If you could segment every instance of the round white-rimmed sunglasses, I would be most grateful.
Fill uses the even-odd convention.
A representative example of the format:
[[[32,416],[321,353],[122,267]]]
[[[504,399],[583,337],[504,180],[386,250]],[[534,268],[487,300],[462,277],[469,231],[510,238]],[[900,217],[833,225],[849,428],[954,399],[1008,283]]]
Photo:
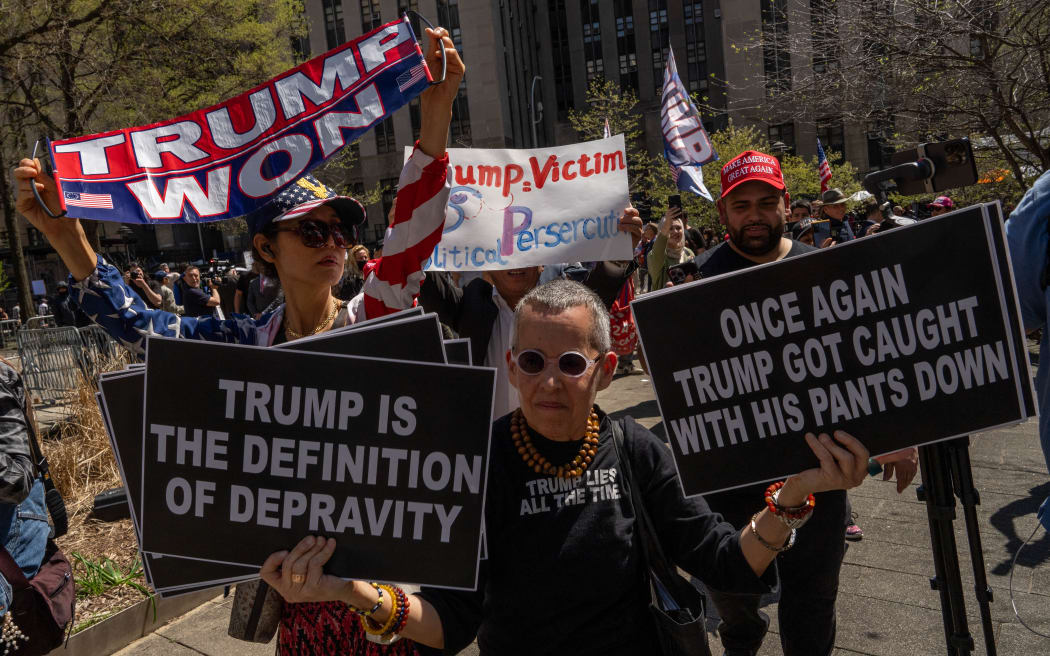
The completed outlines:
[[[554,358],[548,358],[538,350],[532,349],[526,349],[519,352],[514,356],[519,370],[523,373],[531,376],[538,375],[546,370],[550,363],[556,362],[561,373],[569,377],[576,378],[583,376],[592,366],[602,359],[602,355],[592,359],[577,351],[567,351]]]

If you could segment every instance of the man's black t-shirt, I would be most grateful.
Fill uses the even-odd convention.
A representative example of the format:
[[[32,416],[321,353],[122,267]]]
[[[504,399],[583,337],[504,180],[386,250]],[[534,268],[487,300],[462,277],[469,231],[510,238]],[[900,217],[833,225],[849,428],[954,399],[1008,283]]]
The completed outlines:
[[[729,523],[739,528],[744,526],[753,514],[765,506],[764,493],[767,483],[762,483],[704,496],[711,509],[721,514]],[[706,252],[694,259],[703,278],[742,270],[757,264],[737,253],[726,241],[717,247]],[[785,258],[795,257],[818,249],[798,241],[791,241],[791,248]]]
[[[190,317],[211,316],[213,313],[213,309],[207,306],[207,302],[211,299],[210,295],[206,294],[198,287],[187,287],[183,295],[182,302],[185,311],[184,315]]]
[[[701,277],[705,278],[740,270],[756,265],[756,263],[742,256],[730,246],[727,241],[707,251],[693,259],[700,271]],[[798,241],[791,241],[791,248],[785,258],[793,257],[818,249]]]

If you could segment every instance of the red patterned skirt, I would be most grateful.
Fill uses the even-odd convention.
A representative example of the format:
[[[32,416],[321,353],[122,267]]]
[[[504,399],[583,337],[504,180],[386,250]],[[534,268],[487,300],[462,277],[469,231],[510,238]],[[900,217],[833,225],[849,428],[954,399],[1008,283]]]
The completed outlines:
[[[382,646],[367,640],[356,616],[346,604],[336,602],[284,604],[278,640],[278,655],[283,656],[419,656],[414,642],[403,639],[388,646]]]

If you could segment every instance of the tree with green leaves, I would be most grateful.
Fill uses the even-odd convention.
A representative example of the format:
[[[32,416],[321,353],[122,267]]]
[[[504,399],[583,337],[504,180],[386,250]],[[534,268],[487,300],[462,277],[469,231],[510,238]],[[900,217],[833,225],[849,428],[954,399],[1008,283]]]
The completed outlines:
[[[17,2],[19,9],[0,12],[0,48],[4,46],[6,35],[20,35],[18,45],[0,51],[0,117],[0,158],[7,167],[28,155],[27,146],[37,137],[65,138],[160,121],[203,108],[247,90],[298,63],[291,40],[306,33],[301,0],[193,0],[146,2],[135,0],[36,0]],[[10,194],[6,182],[0,185],[9,237],[14,236]],[[22,253],[11,240],[17,278],[23,269]],[[90,237],[97,232],[97,222],[83,222]],[[17,280],[23,294],[28,294],[26,280]],[[22,303],[31,314],[33,304]]]

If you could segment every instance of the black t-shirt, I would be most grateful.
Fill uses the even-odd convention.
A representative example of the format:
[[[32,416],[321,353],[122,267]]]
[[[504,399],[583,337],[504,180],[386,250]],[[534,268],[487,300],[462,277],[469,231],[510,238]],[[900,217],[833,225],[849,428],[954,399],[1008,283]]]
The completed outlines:
[[[182,297],[182,304],[184,307],[184,315],[190,317],[211,316],[213,313],[213,308],[207,306],[207,302],[211,299],[210,295],[205,293],[198,287],[186,287]]]
[[[659,653],[648,611],[649,596],[638,548],[633,539],[635,528],[627,481],[621,482],[609,418],[602,414],[599,446],[593,462],[580,479],[561,479],[538,475],[522,461],[510,436],[510,414],[494,422],[485,511],[487,559],[481,563],[478,593],[426,588],[420,593],[439,613],[444,633],[444,654],[456,654],[477,636],[482,655],[525,655],[556,654],[622,656]],[[665,551],[679,566],[713,586],[731,591],[760,593],[775,582],[775,567],[768,568],[762,578],[756,577],[740,551],[738,531],[712,512],[701,498],[684,499],[669,448],[650,432],[629,418],[623,422],[625,449]],[[581,442],[554,442],[532,433],[533,444],[553,465],[568,462],[576,455]]]
[[[693,259],[700,271],[701,277],[705,278],[741,270],[755,265],[756,263],[742,256],[730,246],[728,242],[724,242],[716,247],[708,250]],[[798,241],[791,241],[791,248],[785,258],[793,257],[818,249]]]

